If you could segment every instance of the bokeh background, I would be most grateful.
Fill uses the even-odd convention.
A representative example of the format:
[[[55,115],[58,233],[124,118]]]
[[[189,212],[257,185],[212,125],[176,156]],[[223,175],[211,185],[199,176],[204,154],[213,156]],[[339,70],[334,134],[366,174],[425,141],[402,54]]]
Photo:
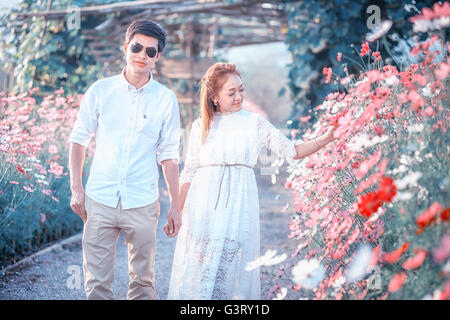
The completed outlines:
[[[291,201],[275,210],[291,215],[292,221],[286,228],[293,246],[280,255],[270,252],[258,261],[262,266],[271,267],[270,279],[273,285],[264,298],[357,299],[393,299],[448,298],[450,294],[449,271],[448,189],[450,184],[448,173],[448,97],[450,4],[446,1],[356,1],[351,0],[275,1],[236,0],[218,1],[170,1],[0,0],[0,267],[6,267],[55,242],[81,232],[83,222],[70,211],[67,137],[75,120],[82,95],[94,81],[119,73],[126,63],[121,50],[126,28],[133,19],[148,18],[162,24],[168,35],[168,44],[154,71],[155,78],[176,92],[179,101],[183,129],[182,147],[186,145],[190,125],[198,116],[199,80],[209,65],[217,61],[229,61],[237,64],[246,87],[245,109],[260,113],[292,139],[313,140],[331,124],[339,125],[336,144],[287,168],[289,175],[276,179],[282,162],[274,155],[263,162],[274,169],[270,182],[280,184],[292,194]],[[93,141],[89,148],[84,178],[88,176],[90,159],[96,149]]]

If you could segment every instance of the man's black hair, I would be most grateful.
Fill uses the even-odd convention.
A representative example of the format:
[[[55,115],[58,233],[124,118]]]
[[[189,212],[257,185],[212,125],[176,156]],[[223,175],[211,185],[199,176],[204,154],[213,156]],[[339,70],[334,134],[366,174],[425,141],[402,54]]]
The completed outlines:
[[[132,40],[135,34],[141,34],[152,37],[158,39],[158,52],[162,52],[165,46],[166,38],[166,34],[163,28],[156,23],[152,21],[148,20],[137,20],[132,22],[127,29],[125,37],[125,42],[128,43]]]

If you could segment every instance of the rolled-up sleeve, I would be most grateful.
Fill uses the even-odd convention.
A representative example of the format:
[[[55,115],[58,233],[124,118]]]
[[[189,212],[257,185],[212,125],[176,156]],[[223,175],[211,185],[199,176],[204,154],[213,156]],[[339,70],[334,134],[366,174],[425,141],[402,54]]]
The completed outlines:
[[[94,86],[92,84],[84,95],[81,101],[79,110],[77,115],[77,119],[69,137],[69,142],[73,142],[81,145],[87,147],[91,139],[97,128],[98,122],[98,113],[96,97],[94,90]]]
[[[168,103],[166,116],[163,122],[158,142],[157,159],[158,163],[161,164],[161,162],[166,160],[173,159],[179,161],[179,152],[180,130],[180,116],[178,102],[175,94],[171,91],[168,97]]]

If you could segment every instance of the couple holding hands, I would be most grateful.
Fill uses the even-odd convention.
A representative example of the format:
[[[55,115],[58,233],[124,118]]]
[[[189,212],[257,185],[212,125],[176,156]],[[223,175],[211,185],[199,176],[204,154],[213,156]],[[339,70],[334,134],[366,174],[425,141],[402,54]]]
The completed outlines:
[[[183,170],[179,175],[180,113],[175,93],[152,78],[151,70],[163,51],[166,38],[165,31],[157,24],[148,20],[137,20],[128,27],[123,45],[126,65],[120,74],[95,81],[83,96],[75,125],[70,135],[69,171],[72,195],[70,208],[84,220],[82,244],[83,258],[84,286],[88,299],[114,299],[112,288],[116,243],[121,229],[124,235],[128,250],[129,285],[126,299],[155,299],[155,285],[154,267],[157,223],[160,214],[157,161],[161,166],[170,196],[170,209],[164,230],[169,237],[178,236],[171,273],[168,299],[260,299],[260,268],[247,271],[245,266],[260,256],[259,205],[258,192],[253,168],[264,146],[290,161],[303,158],[316,152],[333,140],[334,127],[330,127],[325,134],[311,141],[292,141],[260,115],[243,110],[244,88],[239,71],[230,63],[217,63],[210,67],[202,79],[200,97],[200,117],[193,122],[189,136],[186,160]],[[96,149],[85,189],[82,183],[82,177],[86,148],[95,132]]]

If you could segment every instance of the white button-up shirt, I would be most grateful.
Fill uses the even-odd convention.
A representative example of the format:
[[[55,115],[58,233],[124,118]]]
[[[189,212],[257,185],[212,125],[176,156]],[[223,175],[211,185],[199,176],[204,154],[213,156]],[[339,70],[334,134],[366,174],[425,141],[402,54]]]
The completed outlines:
[[[175,94],[169,89],[153,79],[152,74],[149,82],[138,90],[126,80],[123,69],[121,74],[96,81],[89,88],[82,99],[76,122],[68,140],[87,147],[94,133],[96,133],[96,148],[85,191],[87,196],[107,206],[116,208],[120,196],[122,207],[126,209],[145,206],[157,200],[159,196],[158,180],[159,174],[157,163],[170,159],[179,160],[180,118],[178,103]]]

